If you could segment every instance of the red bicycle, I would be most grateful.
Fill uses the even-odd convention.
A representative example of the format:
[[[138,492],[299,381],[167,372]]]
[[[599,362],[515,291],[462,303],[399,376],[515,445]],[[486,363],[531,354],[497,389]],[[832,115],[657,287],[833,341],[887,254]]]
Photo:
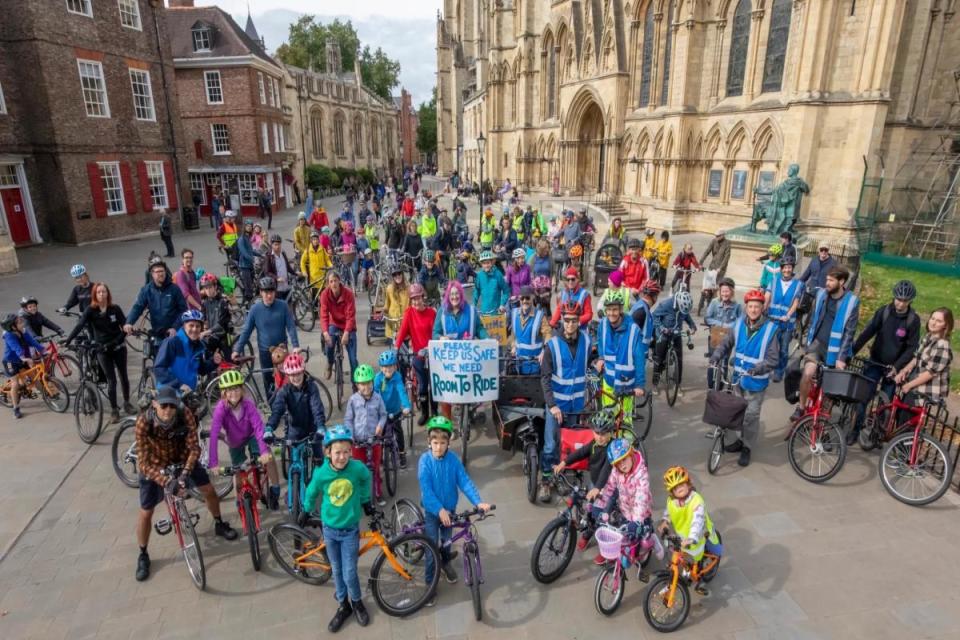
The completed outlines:
[[[261,567],[261,555],[258,536],[261,526],[258,503],[264,500],[266,493],[266,477],[262,466],[258,460],[249,460],[239,465],[221,468],[220,473],[225,476],[234,476],[237,493],[237,505],[241,521],[241,528],[247,535],[252,563],[255,571],[259,571]]]
[[[52,336],[47,338],[40,338],[39,342],[46,345],[41,356],[48,374],[61,380],[66,387],[71,397],[75,396],[81,384],[80,373],[80,364],[77,358],[68,353],[62,353]]]
[[[412,409],[408,415],[401,419],[406,422],[407,437],[405,445],[408,451],[413,451],[415,413],[420,407],[418,402],[419,382],[413,363],[415,358],[422,357],[428,366],[428,360],[425,353],[421,356],[414,354],[404,343],[398,351],[398,365],[404,377],[406,393]]]
[[[949,487],[953,469],[948,453],[941,443],[923,430],[931,413],[936,424],[944,407],[943,399],[935,399],[925,394],[914,392],[921,402],[918,406],[906,403],[899,388],[890,400],[883,391],[878,391],[868,406],[864,421],[864,426],[859,435],[859,444],[864,451],[870,451],[885,443],[879,462],[879,475],[884,488],[896,499],[906,504],[917,506],[926,505],[939,499]]]
[[[176,493],[165,491],[165,501],[169,514],[168,518],[154,523],[154,528],[158,535],[168,535],[172,530],[176,532],[179,545],[192,580],[196,587],[201,590],[205,590],[206,582],[205,567],[195,527],[199,520],[199,514],[190,512],[186,505],[186,491],[182,490]],[[183,469],[182,465],[171,465],[165,469],[164,474],[169,478],[176,478],[180,476]]]

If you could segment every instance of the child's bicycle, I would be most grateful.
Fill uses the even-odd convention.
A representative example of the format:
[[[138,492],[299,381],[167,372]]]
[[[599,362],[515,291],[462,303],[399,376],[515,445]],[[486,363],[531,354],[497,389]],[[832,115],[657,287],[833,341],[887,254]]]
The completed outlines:
[[[237,486],[237,506],[241,521],[241,528],[247,535],[252,564],[255,571],[259,571],[261,567],[261,554],[258,535],[261,529],[261,522],[258,504],[267,493],[266,488],[266,477],[262,465],[256,460],[248,460],[242,464],[221,468],[220,473],[225,476],[235,476]]]
[[[280,449],[281,468],[287,481],[287,506],[293,522],[300,524],[305,514],[303,506],[306,494],[307,484],[312,473],[314,460],[312,447],[316,434],[311,434],[299,440],[285,439]],[[276,450],[273,456],[277,457]]]
[[[474,612],[476,621],[482,620],[482,611],[480,591],[480,586],[484,581],[479,551],[479,544],[475,524],[472,519],[477,518],[478,522],[493,516],[491,512],[496,509],[496,505],[490,505],[490,511],[482,511],[476,508],[459,513],[451,516],[452,524],[452,529],[458,529],[444,545],[448,547],[459,541],[462,547],[464,583],[471,591]],[[439,575],[440,564],[433,564],[427,567],[427,576],[433,575],[434,583]]]
[[[665,536],[664,541],[672,551],[668,569],[657,572],[656,576],[647,589],[644,599],[644,615],[650,625],[659,632],[672,632],[679,628],[688,617],[690,606],[690,585],[698,586],[702,583],[708,583],[717,575],[721,557],[706,550],[700,562],[694,562],[692,557],[683,551],[681,538],[677,536]]]
[[[596,609],[605,616],[612,616],[622,601],[627,573],[631,566],[637,565],[637,578],[645,583],[649,578],[643,574],[652,554],[652,548],[642,548],[642,539],[627,535],[627,525],[615,526],[609,523],[609,517],[597,530],[595,536],[601,554],[606,562],[596,580],[594,591],[594,601]]]
[[[553,475],[555,483],[562,484],[569,492],[562,511],[546,525],[539,535],[532,550],[530,566],[534,578],[542,584],[552,583],[562,575],[571,562],[579,536],[590,534],[596,526],[590,511],[590,506],[586,499],[587,489],[581,482],[571,482],[564,473]]]
[[[39,396],[50,410],[60,414],[66,412],[70,404],[70,395],[63,382],[49,373],[42,356],[32,367],[22,370],[15,375],[18,380],[20,397],[33,399]],[[0,387],[0,404],[9,408],[13,408],[12,393],[12,381],[9,377]]]

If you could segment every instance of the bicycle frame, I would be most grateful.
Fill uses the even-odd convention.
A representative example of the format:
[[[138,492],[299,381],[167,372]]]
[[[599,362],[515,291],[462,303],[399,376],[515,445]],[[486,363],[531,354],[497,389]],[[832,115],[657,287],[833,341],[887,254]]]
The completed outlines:
[[[363,555],[375,547],[379,547],[391,567],[405,580],[413,580],[412,576],[397,559],[395,554],[390,550],[388,540],[377,528],[359,533],[360,539],[364,541],[358,551],[358,557]],[[294,562],[298,567],[319,569],[327,572],[332,570],[329,562],[322,562],[319,558],[325,549],[325,542],[308,549],[301,555],[294,558]]]
[[[260,463],[247,462],[231,469],[235,479],[238,507],[246,496],[250,495],[253,506],[252,510],[254,519],[254,530],[259,532],[261,528],[261,520],[258,505],[261,495],[262,476]],[[244,532],[247,528],[244,509],[238,508],[241,519],[241,528]]]
[[[47,376],[47,369],[42,359],[38,363],[27,369],[18,372],[15,377],[18,380],[21,394],[27,391],[32,393],[35,390],[39,391],[38,384],[45,383]],[[4,390],[8,393],[12,386],[10,377],[7,381],[3,386]]]
[[[667,541],[671,544],[672,549],[668,572],[672,577],[666,603],[667,608],[672,608],[678,583],[683,580],[696,584],[707,574],[716,567],[720,560],[719,556],[708,552],[704,553],[703,559],[708,561],[701,567],[701,562],[691,562],[692,558],[682,550],[680,539],[674,536],[668,536]]]
[[[74,372],[69,367],[68,363],[60,357],[60,352],[55,342],[52,339],[47,342],[45,350],[40,354],[46,369],[51,372],[58,373],[64,377],[72,376]]]
[[[884,423],[880,439],[886,441],[898,434],[912,429],[918,432],[924,423],[928,413],[928,404],[918,407],[905,403],[898,395],[894,395],[889,403],[877,408],[876,413],[890,412]],[[900,410],[905,410],[913,414],[907,421],[901,424],[896,425],[896,416]],[[911,463],[916,463],[911,456]]]

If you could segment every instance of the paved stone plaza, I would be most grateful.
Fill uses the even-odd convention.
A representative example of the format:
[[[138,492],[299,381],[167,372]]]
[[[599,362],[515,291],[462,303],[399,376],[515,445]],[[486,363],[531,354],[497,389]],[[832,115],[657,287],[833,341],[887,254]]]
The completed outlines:
[[[876,455],[852,449],[842,472],[824,487],[804,482],[789,467],[783,440],[788,412],[780,387],[771,390],[762,415],[763,434],[750,467],[741,470],[729,454],[715,478],[704,471],[709,443],[701,420],[705,381],[702,331],[693,351],[686,351],[684,394],[673,410],[659,397],[647,449],[657,511],[664,506],[660,474],[671,464],[689,465],[728,550],[709,599],[695,597],[689,619],[675,637],[723,639],[910,638],[960,638],[960,562],[955,541],[960,499],[952,492],[930,507],[915,509],[897,502],[884,491],[876,474]],[[231,543],[213,537],[211,519],[202,508],[199,530],[207,567],[208,590],[201,594],[191,584],[172,537],[151,537],[152,576],[146,583],[135,582],[137,492],[120,484],[110,463],[111,426],[91,448],[79,442],[71,415],[53,415],[38,401],[25,401],[22,422],[3,409],[0,437],[0,639],[305,638],[323,635],[335,608],[332,585],[313,587],[293,581],[272,561],[264,538],[265,568],[254,573],[243,537]],[[531,544],[558,507],[529,504],[524,496],[520,456],[510,457],[499,450],[492,424],[487,422],[472,449],[470,471],[485,500],[497,504],[496,517],[478,524],[486,582],[483,588],[484,622],[473,622],[468,588],[441,583],[437,605],[406,619],[389,618],[367,597],[373,623],[364,630],[350,620],[339,635],[349,638],[652,638],[659,635],[647,625],[642,612],[643,584],[630,579],[621,608],[611,619],[600,616],[593,607],[594,547],[575,559],[562,579],[547,588],[534,581],[528,568]],[[85,262],[94,280],[105,279],[126,311],[143,279],[146,254],[162,245],[154,238],[82,247],[41,246],[20,252],[22,273],[0,281],[0,296],[8,312],[23,293],[39,295],[42,310],[50,314],[65,300],[71,283],[66,271],[73,262]],[[175,237],[176,247],[191,246],[197,265],[216,272],[222,261],[207,227]],[[358,303],[360,361],[373,362],[378,349],[365,346],[361,335],[369,309],[364,296]],[[400,496],[418,497],[414,464],[400,478]],[[275,226],[288,238],[296,215],[290,211],[275,218]],[[319,331],[301,336],[301,343],[320,350]],[[224,515],[237,527],[236,508],[228,498]],[[674,238],[675,248],[689,240],[701,247],[706,236]],[[322,376],[320,357],[311,360],[309,370]],[[361,577],[374,558],[361,560]],[[266,527],[283,516],[268,513]],[[140,364],[131,352],[131,370]]]

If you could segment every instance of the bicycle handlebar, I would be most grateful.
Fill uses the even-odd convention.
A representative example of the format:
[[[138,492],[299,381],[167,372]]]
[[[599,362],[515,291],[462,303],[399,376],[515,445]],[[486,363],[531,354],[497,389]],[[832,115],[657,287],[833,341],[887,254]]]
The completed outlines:
[[[474,517],[478,517],[479,520],[483,520],[489,517],[493,517],[492,511],[496,510],[496,505],[491,503],[489,511],[484,511],[476,508],[458,513],[452,516],[451,520],[456,521],[467,521]]]
[[[219,467],[218,470],[221,475],[227,476],[231,476],[241,472],[249,471],[255,468],[262,470],[262,464],[257,460],[247,460],[239,465],[223,466]]]

